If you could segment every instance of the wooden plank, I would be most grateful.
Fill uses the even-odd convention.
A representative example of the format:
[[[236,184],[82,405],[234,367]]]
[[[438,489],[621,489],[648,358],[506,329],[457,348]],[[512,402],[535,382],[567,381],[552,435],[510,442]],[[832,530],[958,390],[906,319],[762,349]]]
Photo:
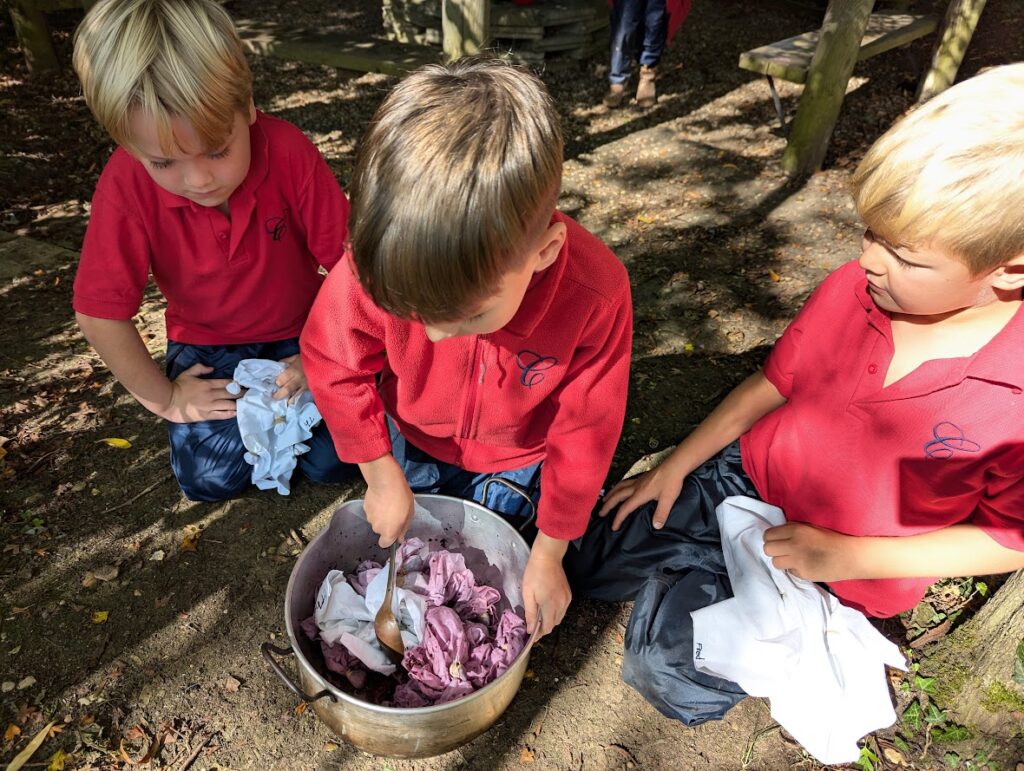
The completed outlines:
[[[848,82],[853,70],[869,18],[873,0],[830,0],[821,31],[820,41],[816,48],[783,157],[783,167],[787,174],[794,177],[804,176],[817,170],[824,159],[829,140],[840,111]]]
[[[254,53],[282,59],[325,65],[365,72],[377,72],[392,75],[402,75],[425,64],[437,62],[440,58],[438,49],[425,46],[362,38],[355,39],[338,33],[324,33],[314,30],[283,28],[273,23],[261,23],[236,18],[235,22],[244,46]]]
[[[806,33],[741,53],[739,63],[740,68],[800,84],[804,83],[820,38],[820,29]],[[937,21],[931,16],[904,14],[872,14],[861,42],[857,57],[857,62],[906,44],[935,30]]]
[[[463,56],[477,54],[487,49],[491,43],[490,26],[490,0],[442,0],[442,38],[445,57],[450,60],[458,59]]]
[[[936,95],[952,85],[985,5],[987,0],[954,0],[950,4],[944,21],[942,33],[933,53],[931,64],[918,87],[917,101],[924,101]]]

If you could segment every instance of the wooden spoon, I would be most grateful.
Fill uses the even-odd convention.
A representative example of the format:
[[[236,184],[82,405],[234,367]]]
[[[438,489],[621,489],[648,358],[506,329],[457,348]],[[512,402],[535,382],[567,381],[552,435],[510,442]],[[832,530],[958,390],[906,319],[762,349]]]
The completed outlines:
[[[399,625],[392,608],[393,598],[397,569],[397,541],[390,546],[387,587],[383,601],[375,617],[374,626],[376,636],[388,658],[395,664],[400,664],[404,655],[404,645],[401,635]]]

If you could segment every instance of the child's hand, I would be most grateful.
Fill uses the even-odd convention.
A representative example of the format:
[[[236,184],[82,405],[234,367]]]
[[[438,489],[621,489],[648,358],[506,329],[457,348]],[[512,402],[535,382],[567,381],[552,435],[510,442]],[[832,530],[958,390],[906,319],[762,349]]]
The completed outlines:
[[[551,538],[540,532],[537,536],[524,573],[523,584],[523,596],[527,629],[531,635],[540,620],[540,637],[550,633],[563,619],[572,598],[571,591],[561,562],[569,542]]]
[[[307,388],[307,383],[300,355],[296,354],[280,360],[288,366],[276,377],[276,384],[280,387],[273,395],[273,399],[293,398]]]
[[[799,578],[819,582],[836,581],[859,577],[856,565],[859,546],[863,539],[803,523],[791,522],[765,530],[764,553],[771,558],[775,567],[786,571]]]
[[[225,387],[232,381],[228,379],[203,379],[201,375],[214,371],[212,367],[197,363],[180,373],[172,383],[171,399],[169,404],[159,415],[167,420],[175,423],[186,423],[233,418],[236,414],[236,401],[240,396],[228,392]]]
[[[622,503],[615,515],[612,524],[612,529],[617,531],[625,519],[640,506],[655,499],[657,504],[652,520],[654,528],[659,529],[663,527],[669,515],[672,506],[680,494],[685,476],[677,472],[669,462],[664,464],[644,474],[620,481],[605,497],[604,503],[599,512],[599,516],[604,517],[618,504]]]
[[[388,548],[394,542],[403,538],[413,516],[414,506],[413,494],[401,468],[390,453],[374,461],[359,465],[368,486],[363,505],[367,519],[373,530],[380,536],[379,545],[383,548]]]

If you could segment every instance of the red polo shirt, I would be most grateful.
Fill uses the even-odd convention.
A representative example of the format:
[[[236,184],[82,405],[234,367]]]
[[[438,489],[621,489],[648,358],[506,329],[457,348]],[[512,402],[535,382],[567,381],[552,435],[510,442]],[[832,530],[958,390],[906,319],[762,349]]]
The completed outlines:
[[[298,336],[323,278],[318,268],[330,269],[342,256],[347,238],[348,201],[316,147],[292,124],[260,113],[250,129],[252,158],[248,175],[229,200],[230,219],[216,208],[203,207],[159,187],[138,161],[120,147],[112,154],[97,185],[74,288],[74,309],[87,316],[128,321],[138,312],[150,273],[166,300],[167,338],[183,343],[219,345],[267,342]]]
[[[974,356],[928,361],[895,383],[882,387],[894,349],[889,316],[871,301],[863,271],[854,261],[836,270],[819,287],[777,343],[765,366],[765,374],[788,402],[759,421],[740,441],[744,467],[764,500],[783,509],[788,520],[805,522],[848,534],[863,536],[909,536],[964,523],[978,525],[1003,546],[1024,551],[1024,356],[1024,308]],[[913,607],[935,578],[852,580],[831,583],[831,588],[845,603],[877,616],[888,616]]]
[[[342,460],[355,463],[375,460],[392,450],[384,412],[394,419],[404,436],[415,446],[442,461],[477,473],[517,469],[544,459],[537,527],[552,538],[569,539],[581,536],[596,502],[622,429],[628,385],[632,327],[630,288],[625,268],[604,244],[568,217],[556,212],[553,220],[565,223],[569,234],[555,263],[534,276],[516,316],[503,328],[491,334],[458,337],[431,344],[421,324],[396,318],[378,308],[360,286],[349,258],[330,273],[310,313],[300,343],[308,382]]]

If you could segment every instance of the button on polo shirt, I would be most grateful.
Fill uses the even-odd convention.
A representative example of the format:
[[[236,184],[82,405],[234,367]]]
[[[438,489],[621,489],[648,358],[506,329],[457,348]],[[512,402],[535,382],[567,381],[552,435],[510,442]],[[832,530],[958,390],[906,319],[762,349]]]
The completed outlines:
[[[348,202],[319,152],[297,127],[259,112],[250,132],[252,158],[248,175],[229,200],[230,218],[216,208],[204,207],[158,187],[138,161],[120,147],[111,157],[98,183],[75,284],[74,307],[79,313],[100,318],[127,320],[137,314],[150,273],[167,301],[165,317],[168,338],[184,343],[218,345],[275,341],[298,336],[323,278],[318,269],[330,269],[342,255],[347,237]]]
[[[976,524],[1003,546],[1024,551],[1024,366],[1020,352],[1024,347],[1024,313],[1020,309],[1003,330],[973,356],[928,361],[889,387],[883,382],[894,351],[890,317],[871,301],[863,271],[853,261],[834,272],[819,287],[777,343],[765,365],[765,374],[788,402],[759,421],[740,441],[744,467],[762,499],[783,509],[788,520],[805,522],[848,534],[866,536],[910,536],[962,523]],[[913,607],[934,578],[839,581],[830,586],[847,604],[882,617]]]

